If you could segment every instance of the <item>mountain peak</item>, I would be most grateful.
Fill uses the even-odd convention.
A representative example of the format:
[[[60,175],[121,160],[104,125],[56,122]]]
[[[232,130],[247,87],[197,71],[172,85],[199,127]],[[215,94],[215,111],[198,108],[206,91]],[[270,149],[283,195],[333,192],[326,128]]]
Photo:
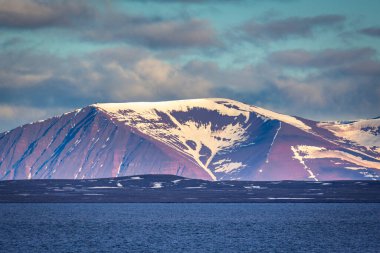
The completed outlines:
[[[223,114],[236,114],[236,111],[248,111],[250,106],[234,100],[219,98],[202,98],[200,99],[174,100],[170,101],[150,102],[138,102],[116,103],[101,103],[95,104],[92,106],[111,112],[116,112],[120,110],[133,110],[137,112],[143,112],[155,110],[162,111],[186,111],[192,108],[204,108],[210,110],[216,110]]]
[[[118,103],[108,103],[94,104],[93,106],[110,113],[115,114],[121,111],[125,111],[127,110],[142,114],[153,116],[155,111],[158,111],[167,113],[173,111],[180,111],[185,112],[191,109],[197,108],[204,109],[211,111],[216,111],[221,115],[225,115],[235,117],[243,114],[247,122],[251,112],[267,119],[277,120],[292,125],[305,131],[311,130],[311,127],[307,125],[303,122],[292,116],[274,112],[260,107],[250,105],[234,100],[222,98],[204,98],[202,99],[197,99],[179,100],[156,102],[140,102]]]

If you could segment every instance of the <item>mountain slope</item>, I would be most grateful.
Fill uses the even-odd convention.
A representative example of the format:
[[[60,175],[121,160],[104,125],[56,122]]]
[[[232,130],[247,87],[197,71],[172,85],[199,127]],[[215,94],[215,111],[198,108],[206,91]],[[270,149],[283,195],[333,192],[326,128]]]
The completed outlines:
[[[0,134],[0,179],[49,178],[93,178],[123,176],[142,174],[170,174],[194,178],[213,180],[281,180],[285,179],[306,180],[377,179],[380,173],[380,119],[351,122],[317,122],[276,113],[265,109],[226,99],[195,99],[150,103],[134,103],[96,104],[50,119],[22,126],[9,132]]]

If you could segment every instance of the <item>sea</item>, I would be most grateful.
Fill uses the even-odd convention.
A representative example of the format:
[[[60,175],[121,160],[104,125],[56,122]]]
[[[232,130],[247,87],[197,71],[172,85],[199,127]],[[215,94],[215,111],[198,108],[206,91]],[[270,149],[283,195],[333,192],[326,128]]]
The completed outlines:
[[[119,204],[104,203],[56,204],[32,203],[34,204],[0,204],[0,252],[24,252],[31,253],[54,252],[197,252],[349,252],[380,252],[380,204],[332,204],[304,203],[240,204],[135,204],[131,203]]]

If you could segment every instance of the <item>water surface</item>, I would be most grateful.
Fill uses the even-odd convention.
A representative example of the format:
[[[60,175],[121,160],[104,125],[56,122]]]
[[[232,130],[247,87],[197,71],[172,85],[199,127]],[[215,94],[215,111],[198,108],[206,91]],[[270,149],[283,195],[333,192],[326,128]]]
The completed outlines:
[[[380,204],[302,204],[295,204],[0,204],[0,252],[6,252],[380,252]]]

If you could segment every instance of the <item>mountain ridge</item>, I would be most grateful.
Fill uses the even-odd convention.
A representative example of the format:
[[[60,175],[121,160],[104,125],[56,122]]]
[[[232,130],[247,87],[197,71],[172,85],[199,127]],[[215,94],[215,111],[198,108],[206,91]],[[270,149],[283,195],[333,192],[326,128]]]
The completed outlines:
[[[320,122],[273,112],[262,108],[223,98],[210,98],[159,102],[105,103],[93,104],[83,108],[38,122],[24,125],[7,132],[0,133],[0,179],[46,178],[91,178],[134,175],[139,174],[170,174],[210,180],[293,180],[375,179],[379,178],[380,160],[380,124],[377,119],[356,121],[343,124],[336,122]]]

